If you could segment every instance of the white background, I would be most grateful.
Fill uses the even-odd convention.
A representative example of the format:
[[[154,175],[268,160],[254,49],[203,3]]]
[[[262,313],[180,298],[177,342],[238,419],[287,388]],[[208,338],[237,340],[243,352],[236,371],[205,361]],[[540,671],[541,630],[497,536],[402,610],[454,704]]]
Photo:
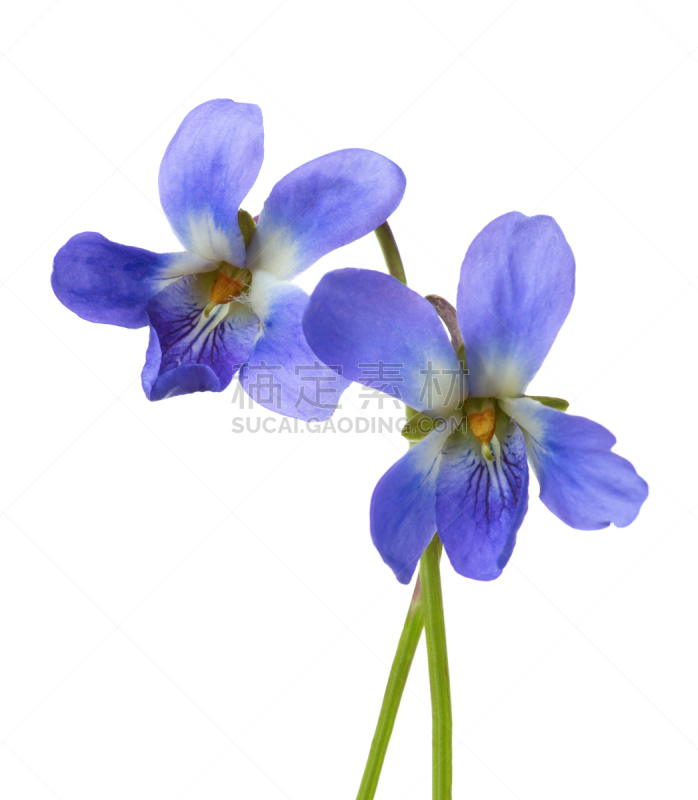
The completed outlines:
[[[465,580],[443,564],[455,721],[455,796],[481,800],[587,798],[684,800],[698,796],[698,698],[695,380],[697,319],[698,6],[688,0],[322,2],[285,2],[6,0],[0,26],[3,257],[0,266],[0,325],[2,333],[2,477],[0,485],[0,794],[8,799],[317,800],[354,798],[411,589],[398,585],[369,542],[368,505],[374,483],[405,449],[399,435],[232,435],[232,390],[148,404],[139,382],[148,333],[88,324],[57,303],[48,284],[53,254],[75,232],[97,230],[114,240],[159,251],[178,249],[157,199],[157,171],[164,148],[187,110],[216,96],[257,103],[264,111],[267,155],[257,184],[243,205],[256,214],[274,182],[304,161],[343,147],[372,147],[402,165],[408,190],[392,221],[412,287],[453,298],[465,247],[487,222],[508,210],[555,215],[577,257],[577,295],[572,312],[531,392],[566,397],[573,411],[606,424],[652,489],[638,520],[628,529],[579,532],[567,528],[537,501],[537,486],[510,565],[499,580],[486,584]],[[430,797],[429,696],[423,644],[417,654],[378,793],[380,800]],[[349,266],[383,269],[376,241],[369,237],[323,259],[300,280],[309,289],[327,269]],[[355,395],[342,413],[360,415]]]

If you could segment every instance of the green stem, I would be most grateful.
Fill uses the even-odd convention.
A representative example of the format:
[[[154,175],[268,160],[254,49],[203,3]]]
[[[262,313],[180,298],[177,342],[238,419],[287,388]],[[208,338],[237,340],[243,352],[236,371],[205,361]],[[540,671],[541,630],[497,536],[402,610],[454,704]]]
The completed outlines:
[[[373,800],[405,686],[423,627],[423,601],[420,578],[418,577],[411,602],[391,668],[379,716],[362,780],[357,796],[357,800]]]
[[[451,800],[452,763],[451,704],[439,562],[442,548],[436,533],[420,560],[420,569],[412,599],[390,672],[381,709],[358,794],[356,800],[373,800],[411,665],[421,636],[422,629],[426,628],[428,658],[432,700],[433,750],[433,800]],[[385,222],[375,230],[389,273],[403,284],[407,284],[402,260],[389,224]],[[417,411],[406,406],[407,418],[413,416]]]
[[[424,621],[431,692],[432,714],[432,800],[452,800],[452,719],[450,686],[441,580],[439,565],[440,541],[437,533],[420,559],[420,575],[424,598]]]
[[[380,246],[389,274],[405,285],[407,285],[406,277],[401,257],[393,234],[388,222],[386,221],[374,231]],[[406,405],[406,417],[409,419],[418,413],[415,409]]]
[[[403,284],[407,285],[407,282],[403,265],[396,242],[388,222],[386,221],[374,231],[376,235],[384,257],[389,273]]]

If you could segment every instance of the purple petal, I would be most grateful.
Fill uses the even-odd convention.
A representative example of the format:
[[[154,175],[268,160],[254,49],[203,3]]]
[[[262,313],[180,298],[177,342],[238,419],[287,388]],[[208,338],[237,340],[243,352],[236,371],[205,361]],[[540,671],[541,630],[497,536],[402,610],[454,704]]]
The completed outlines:
[[[483,456],[480,442],[469,432],[452,434],[444,448],[437,484],[436,501],[436,513],[439,533],[453,567],[460,575],[479,580],[491,580],[499,576],[510,557],[514,547],[517,533],[528,508],[528,470],[525,441],[518,425],[500,419],[496,436],[492,441],[493,462]]]
[[[325,363],[342,365],[345,378],[373,387],[404,401],[409,406],[438,416],[447,414],[446,409],[458,403],[463,386],[460,364],[441,321],[430,303],[392,277],[372,270],[342,269],[325,275],[314,291],[304,317],[304,330],[310,346]]]
[[[334,370],[322,363],[307,343],[302,327],[303,314],[309,299],[307,294],[297,286],[278,280],[264,271],[255,271],[250,296],[253,307],[262,320],[261,333],[250,354],[248,363],[240,373],[240,381],[244,389],[256,402],[277,413],[304,420],[312,418],[322,420],[329,418],[336,409],[342,393],[349,383]]]
[[[442,448],[447,435],[434,432],[413,447],[383,475],[375,488],[371,503],[371,533],[374,544],[384,560],[391,568],[401,583],[409,583],[422,554],[436,532],[436,487]]]
[[[263,128],[261,111],[258,106],[236,102],[226,99],[217,99],[201,104],[187,114],[168,146],[160,167],[159,187],[162,206],[177,237],[187,249],[209,259],[223,260],[239,267],[245,267],[245,245],[237,220],[238,208],[255,181],[263,161]]]
[[[215,307],[207,318],[202,314],[209,300],[213,278],[209,275],[196,275],[182,278],[169,286],[150,300],[146,306],[151,326],[151,337],[142,376],[143,387],[149,399],[154,400],[201,391],[220,391],[227,387],[236,371],[247,358],[259,328],[259,320],[246,305],[236,302]]]
[[[606,429],[593,421],[550,408],[528,398],[518,398],[499,401],[502,409],[520,424],[524,431],[529,459],[540,484],[540,498],[553,513],[571,527],[584,530],[602,529],[612,523],[619,527],[627,526],[635,519],[648,494],[648,485],[636,472],[631,463],[611,451],[617,439]]]
[[[89,321],[116,325],[128,328],[138,328],[149,324],[145,308],[148,299],[164,288],[172,277],[185,272],[195,272],[212,269],[210,262],[187,253],[158,254],[144,249],[114,243],[98,233],[86,232],[73,236],[56,254],[51,278],[53,290],[60,301],[77,315]]]
[[[250,268],[267,270],[287,280],[300,273],[324,255],[373,231],[389,217],[401,201],[405,187],[405,178],[401,169],[387,158],[368,150],[350,149],[328,154],[307,163],[288,174],[275,185],[261,212],[257,228],[250,244],[249,259]]]
[[[574,295],[575,258],[558,225],[550,216],[527,217],[516,211],[497,218],[481,231],[470,246],[463,261],[457,299],[459,325],[465,342],[471,397],[520,396],[540,367],[570,309]]]

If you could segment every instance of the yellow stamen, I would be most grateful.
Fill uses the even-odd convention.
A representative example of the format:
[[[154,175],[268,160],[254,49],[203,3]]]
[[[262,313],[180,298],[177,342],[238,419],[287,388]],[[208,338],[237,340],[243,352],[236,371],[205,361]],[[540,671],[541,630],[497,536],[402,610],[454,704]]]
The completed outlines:
[[[207,318],[214,306],[227,304],[240,296],[248,288],[251,278],[250,270],[235,267],[224,262],[219,269],[210,292],[210,302],[203,313]]]
[[[490,443],[494,435],[496,422],[495,409],[491,407],[485,409],[481,412],[470,412],[467,416],[468,424],[472,432],[483,445]]]
[[[214,304],[224,304],[229,302],[240,295],[244,288],[245,284],[227,275],[221,270],[218,275],[211,290],[210,299]]]

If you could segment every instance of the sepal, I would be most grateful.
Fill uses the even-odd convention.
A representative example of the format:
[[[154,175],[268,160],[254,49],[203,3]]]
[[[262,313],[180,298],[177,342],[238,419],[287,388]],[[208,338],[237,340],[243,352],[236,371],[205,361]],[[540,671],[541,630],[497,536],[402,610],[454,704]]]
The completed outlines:
[[[410,417],[401,430],[401,435],[412,443],[419,442],[435,430],[442,432],[447,421],[440,417],[434,418],[423,412],[419,412]]]
[[[563,399],[559,398],[544,396],[525,396],[530,399],[534,400],[548,407],[550,407],[563,412],[569,408],[569,402]]]
[[[246,250],[248,248],[251,240],[256,228],[256,223],[254,217],[248,212],[243,209],[238,209],[238,224],[242,233]]]

